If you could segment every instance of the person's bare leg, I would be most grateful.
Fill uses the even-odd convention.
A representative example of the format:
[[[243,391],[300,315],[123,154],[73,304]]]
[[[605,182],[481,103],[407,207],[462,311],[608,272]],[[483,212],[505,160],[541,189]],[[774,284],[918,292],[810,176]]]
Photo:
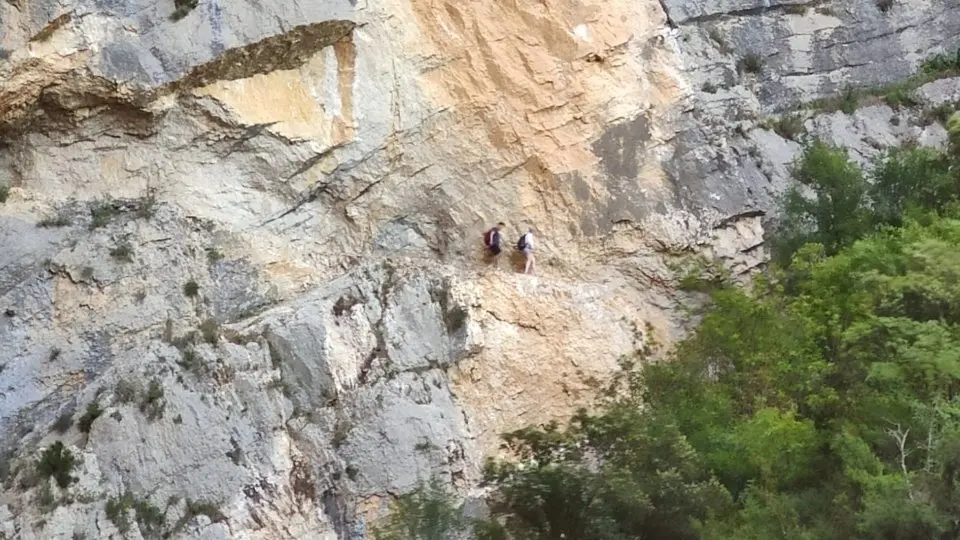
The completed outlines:
[[[532,264],[532,253],[525,253],[525,261],[524,274],[529,274]]]

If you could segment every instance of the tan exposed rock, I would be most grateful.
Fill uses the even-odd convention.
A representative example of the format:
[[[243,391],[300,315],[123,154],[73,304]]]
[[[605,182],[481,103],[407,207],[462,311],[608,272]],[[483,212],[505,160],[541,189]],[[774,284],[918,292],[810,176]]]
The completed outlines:
[[[463,493],[472,493],[484,458],[497,453],[501,432],[564,418],[591,401],[623,356],[654,342],[669,346],[691,323],[677,304],[698,299],[677,289],[677,278],[703,258],[718,260],[740,278],[764,263],[763,220],[799,146],[759,126],[758,115],[769,104],[820,92],[852,71],[888,61],[824,53],[840,31],[855,22],[857,34],[921,35],[910,11],[902,19],[850,20],[869,9],[802,18],[778,8],[679,0],[458,2],[434,0],[368,2],[203,3],[176,22],[163,2],[0,3],[5,28],[0,75],[0,186],[13,186],[0,210],[0,418],[6,441],[17,446],[19,464],[30,464],[42,446],[63,438],[83,462],[56,513],[40,516],[33,502],[36,488],[2,494],[0,533],[19,538],[119,537],[105,513],[105,500],[127,491],[162,509],[172,538],[360,538],[396,495],[435,474]],[[853,115],[822,115],[807,122],[810,129],[872,158],[877,141],[943,140],[943,128],[909,121],[912,113],[876,106]],[[105,409],[87,434],[49,432],[54,420],[95,400]],[[499,220],[508,222],[500,270],[486,267],[479,235]],[[515,238],[530,225],[537,227],[537,276],[521,276]],[[754,48],[770,52],[763,77],[736,74],[738,58]],[[185,495],[215,504],[226,520],[186,517]],[[755,16],[776,27],[763,37],[741,19]],[[881,37],[849,55],[868,55],[897,39]],[[932,85],[922,92],[933,104],[947,101],[945,89]],[[144,406],[150,380],[164,391]],[[139,384],[134,396],[125,396],[124,381]],[[918,18],[937,6],[917,3]],[[921,57],[919,45],[900,57]],[[15,467],[13,484],[29,472]]]

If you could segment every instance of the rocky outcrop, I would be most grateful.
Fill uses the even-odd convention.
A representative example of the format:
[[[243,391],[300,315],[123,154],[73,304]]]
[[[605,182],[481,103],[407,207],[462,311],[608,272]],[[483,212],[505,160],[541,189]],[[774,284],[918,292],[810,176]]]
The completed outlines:
[[[0,3],[0,184],[7,194],[0,210],[0,425],[9,466],[0,513],[0,532],[11,538],[148,537],[160,531],[176,538],[364,538],[390,499],[437,474],[472,498],[483,458],[498,452],[502,431],[565,417],[591,400],[625,354],[673,341],[689,325],[676,280],[705,256],[743,276],[764,263],[763,227],[800,145],[772,129],[768,116],[850,85],[898,82],[930,54],[960,46],[953,3],[900,2],[883,11],[871,0],[835,5],[759,4],[715,1],[451,3],[426,1],[259,4],[204,2],[177,10],[173,3],[77,0],[55,4]],[[886,146],[908,140],[941,145],[946,134],[928,110],[956,100],[956,81],[946,78],[920,87],[917,107],[898,110],[877,102],[848,114],[807,108],[798,122],[809,132],[844,145],[866,163]],[[485,266],[478,241],[485,226],[506,220],[509,240],[532,224],[538,231],[538,277],[515,274],[519,260],[507,256],[498,270]],[[35,475],[35,460],[58,439],[76,456],[75,480],[65,489]]]

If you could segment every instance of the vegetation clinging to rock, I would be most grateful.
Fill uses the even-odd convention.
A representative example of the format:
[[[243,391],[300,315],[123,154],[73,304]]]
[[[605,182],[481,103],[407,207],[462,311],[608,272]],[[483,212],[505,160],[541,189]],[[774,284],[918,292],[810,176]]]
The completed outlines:
[[[957,538],[960,430],[960,308],[960,279],[960,164],[955,145],[947,152],[916,148],[892,150],[866,175],[841,150],[814,140],[793,170],[801,187],[785,196],[777,252],[779,264],[768,274],[757,279],[749,293],[726,282],[715,283],[700,327],[671,353],[669,360],[634,369],[630,363],[609,390],[599,413],[580,412],[564,430],[555,424],[513,431],[504,438],[517,460],[491,460],[484,470],[492,516],[476,537],[544,540],[556,538],[651,539],[742,539]],[[459,509],[443,491],[421,489],[399,502],[378,538],[410,539],[432,534],[455,536],[463,530]],[[952,127],[960,135],[959,116]]]

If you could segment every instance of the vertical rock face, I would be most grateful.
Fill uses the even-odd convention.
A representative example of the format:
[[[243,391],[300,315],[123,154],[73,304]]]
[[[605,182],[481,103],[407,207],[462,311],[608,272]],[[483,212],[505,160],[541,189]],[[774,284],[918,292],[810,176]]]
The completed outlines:
[[[958,2],[822,3],[555,0],[482,3],[415,0],[274,3],[201,1],[193,10],[167,2],[0,2],[0,408],[8,470],[0,514],[0,532],[11,538],[108,538],[162,532],[176,538],[362,538],[393,496],[436,474],[470,496],[484,457],[496,453],[502,431],[565,417],[590,400],[621,357],[655,342],[668,344],[685,329],[675,271],[698,255],[720,260],[739,275],[764,262],[761,219],[770,214],[798,145],[766,128],[762,117],[853,85],[887,84],[908,76],[927,55],[960,46]],[[945,135],[938,123],[919,122],[920,112],[876,104],[851,113],[820,114],[806,121],[808,131],[847,146],[866,163],[882,148],[909,139],[940,145]],[[537,228],[537,277],[516,274],[522,262],[508,245],[499,271],[484,265],[479,235],[502,219],[508,244],[531,225]],[[63,440],[76,457],[75,481],[65,490],[35,476],[35,460],[55,440]],[[925,108],[956,101],[954,80],[930,82],[918,94]]]

